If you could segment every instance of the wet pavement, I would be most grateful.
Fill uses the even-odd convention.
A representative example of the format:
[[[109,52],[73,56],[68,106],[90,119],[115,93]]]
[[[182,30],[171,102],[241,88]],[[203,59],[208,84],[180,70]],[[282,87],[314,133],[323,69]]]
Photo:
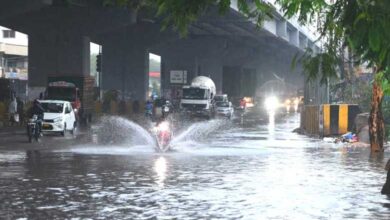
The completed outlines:
[[[122,141],[102,144],[94,144],[69,137],[48,137],[39,144],[35,144],[30,148],[22,137],[12,142],[0,140],[0,219],[199,219],[390,219],[390,199],[379,193],[387,175],[383,168],[390,154],[371,155],[368,148],[351,147],[343,144],[326,143],[290,132],[299,125],[298,115],[276,117],[276,123],[247,123],[244,119],[233,122],[222,120],[216,120],[188,125],[176,131],[173,143],[173,151],[166,153],[156,153],[150,136],[140,127],[124,119],[116,119],[114,125],[97,134],[106,138],[114,138],[116,133],[125,133],[129,135],[119,135]],[[15,140],[10,136],[8,140]]]

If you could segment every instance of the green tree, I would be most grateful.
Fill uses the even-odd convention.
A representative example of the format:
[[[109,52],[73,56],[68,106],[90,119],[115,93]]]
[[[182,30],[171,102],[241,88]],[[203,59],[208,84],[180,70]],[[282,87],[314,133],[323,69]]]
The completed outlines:
[[[384,122],[381,107],[384,94],[389,92],[389,85],[388,81],[390,77],[389,71],[390,59],[389,48],[390,50],[390,1],[382,0],[336,0],[331,3],[325,0],[278,0],[286,16],[290,17],[297,15],[300,22],[306,24],[317,20],[319,30],[321,34],[320,40],[324,42],[324,49],[321,53],[314,55],[309,51],[304,55],[303,60],[304,69],[309,76],[315,77],[319,74],[316,68],[321,67],[322,79],[335,76],[337,63],[343,49],[349,48],[355,56],[359,58],[360,62],[367,62],[374,69],[375,79],[372,86],[371,111],[370,112],[369,127],[371,147],[372,151],[383,151],[384,133]]]
[[[155,11],[155,15],[163,18],[163,29],[164,29],[170,26],[179,31],[182,35],[186,35],[188,26],[192,22],[196,21],[197,18],[206,12],[209,7],[214,6],[218,7],[221,14],[222,14],[229,10],[232,3],[232,0],[103,0],[104,6],[111,7],[118,7],[131,8],[133,13],[143,9],[151,11]],[[262,0],[237,0],[236,5],[239,11],[246,15],[248,17],[255,19],[258,25],[261,25],[264,20],[268,17],[272,17],[274,9],[273,5]]]

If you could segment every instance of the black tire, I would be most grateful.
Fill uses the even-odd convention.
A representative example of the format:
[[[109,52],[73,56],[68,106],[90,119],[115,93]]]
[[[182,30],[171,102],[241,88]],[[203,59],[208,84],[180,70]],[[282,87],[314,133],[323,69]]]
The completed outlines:
[[[64,128],[62,132],[61,133],[62,136],[65,136],[66,132],[66,124],[64,124]]]

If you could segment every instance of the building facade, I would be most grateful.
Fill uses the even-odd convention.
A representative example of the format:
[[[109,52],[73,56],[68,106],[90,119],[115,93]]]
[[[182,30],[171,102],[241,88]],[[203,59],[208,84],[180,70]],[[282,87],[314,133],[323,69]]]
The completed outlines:
[[[28,68],[28,38],[25,34],[0,26],[0,78],[18,79],[23,80],[27,80],[28,76],[27,70]]]

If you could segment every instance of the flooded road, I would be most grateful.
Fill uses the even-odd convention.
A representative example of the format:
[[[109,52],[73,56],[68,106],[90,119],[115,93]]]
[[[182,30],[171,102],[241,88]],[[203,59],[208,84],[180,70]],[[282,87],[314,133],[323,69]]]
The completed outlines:
[[[145,140],[128,140],[129,144],[95,146],[91,144],[74,146],[60,150],[22,151],[0,151],[0,215],[2,219],[61,219],[65,218],[96,219],[346,219],[390,219],[390,200],[379,193],[385,179],[384,166],[390,154],[370,155],[369,150],[365,148],[353,148],[338,144],[325,143],[290,132],[299,125],[298,116],[290,116],[270,124],[244,126],[225,121],[200,122],[178,133],[173,143],[174,151],[162,154],[156,153],[150,143],[147,136],[142,136]]]

